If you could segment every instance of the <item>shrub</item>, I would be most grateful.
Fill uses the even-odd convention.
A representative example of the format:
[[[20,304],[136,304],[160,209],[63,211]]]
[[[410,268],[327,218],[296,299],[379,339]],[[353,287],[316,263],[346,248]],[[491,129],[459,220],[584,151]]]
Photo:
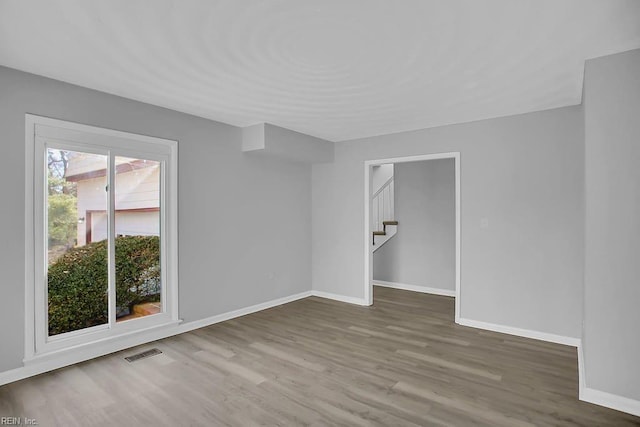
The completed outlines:
[[[107,323],[108,319],[108,299],[107,292],[108,286],[107,241],[103,240],[83,246],[74,248],[69,251],[48,268],[49,335],[53,335]],[[160,300],[160,255],[159,236],[121,236],[116,238],[115,252],[116,270],[116,299],[118,308],[131,308],[135,305],[143,302]]]

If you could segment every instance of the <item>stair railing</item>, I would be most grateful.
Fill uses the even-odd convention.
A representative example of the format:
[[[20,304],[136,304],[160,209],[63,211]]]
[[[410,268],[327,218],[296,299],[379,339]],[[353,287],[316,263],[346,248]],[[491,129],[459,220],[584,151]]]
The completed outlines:
[[[373,230],[371,231],[380,231],[384,229],[383,225],[383,221],[387,221],[394,220],[394,177],[392,176],[374,193],[372,198],[373,218],[372,226]]]

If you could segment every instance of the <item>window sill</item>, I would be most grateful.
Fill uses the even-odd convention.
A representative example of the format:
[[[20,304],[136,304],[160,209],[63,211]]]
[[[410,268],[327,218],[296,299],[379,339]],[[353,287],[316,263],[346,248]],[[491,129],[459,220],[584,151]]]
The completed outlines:
[[[62,349],[34,355],[30,357],[26,357],[23,361],[25,368],[32,369],[43,372],[59,368],[91,359],[164,338],[181,333],[182,331],[179,326],[183,320],[174,320],[162,324],[140,329],[124,332],[115,336],[112,336],[87,343],[68,347]]]

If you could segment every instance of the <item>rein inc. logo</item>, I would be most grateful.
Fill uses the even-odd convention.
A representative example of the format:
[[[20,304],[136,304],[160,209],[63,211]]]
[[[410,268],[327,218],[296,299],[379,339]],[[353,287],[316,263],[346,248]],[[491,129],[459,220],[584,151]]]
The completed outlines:
[[[22,417],[6,417],[2,416],[4,417],[0,417],[0,425],[14,426],[31,425],[38,425],[38,421],[34,418]]]

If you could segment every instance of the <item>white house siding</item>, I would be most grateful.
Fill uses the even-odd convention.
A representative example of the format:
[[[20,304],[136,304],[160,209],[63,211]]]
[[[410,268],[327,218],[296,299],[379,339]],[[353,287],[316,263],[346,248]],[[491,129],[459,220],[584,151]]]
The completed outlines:
[[[153,212],[116,212],[115,221],[115,225],[116,235],[159,235],[159,211]],[[91,226],[92,234],[92,241],[95,242],[103,240],[107,238],[107,214],[102,212],[92,214],[92,222]]]
[[[158,167],[150,167],[116,174],[116,200],[115,204],[116,216],[116,221],[115,231],[116,235],[159,235],[159,194],[160,184]],[[77,203],[78,217],[85,220],[78,224],[77,243],[80,246],[87,244],[86,238],[87,224],[91,224],[91,240],[95,242],[105,239],[107,235],[107,210],[106,176],[77,181]]]

